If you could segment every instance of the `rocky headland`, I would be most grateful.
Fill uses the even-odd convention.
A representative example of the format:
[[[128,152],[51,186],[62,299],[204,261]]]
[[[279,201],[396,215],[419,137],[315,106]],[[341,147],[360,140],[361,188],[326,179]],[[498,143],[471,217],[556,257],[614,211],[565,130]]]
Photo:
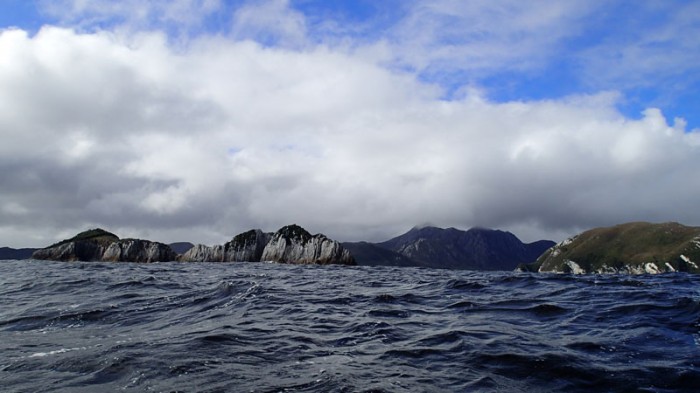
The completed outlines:
[[[548,273],[567,273],[580,274],[593,273],[652,274],[672,272],[683,272],[700,273],[700,228],[685,226],[674,222],[657,224],[642,222],[634,222],[608,227],[591,229],[561,242],[545,252],[532,265],[520,265],[518,270]]]

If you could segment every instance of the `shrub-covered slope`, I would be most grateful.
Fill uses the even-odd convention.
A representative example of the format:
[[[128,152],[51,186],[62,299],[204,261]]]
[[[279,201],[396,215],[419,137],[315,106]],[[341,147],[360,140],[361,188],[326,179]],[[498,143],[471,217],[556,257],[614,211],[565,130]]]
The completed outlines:
[[[676,223],[668,223],[656,224],[644,222],[634,222],[609,227],[592,229],[564,241],[547,250],[528,270],[536,270],[540,272],[589,273],[658,273],[680,271],[700,273],[700,228],[686,226]]]

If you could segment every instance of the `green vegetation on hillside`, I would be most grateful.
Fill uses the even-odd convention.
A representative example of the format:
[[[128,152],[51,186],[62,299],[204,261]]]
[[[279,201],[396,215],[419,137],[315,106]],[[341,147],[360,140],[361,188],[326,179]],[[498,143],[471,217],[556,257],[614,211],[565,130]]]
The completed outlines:
[[[310,240],[313,236],[307,231],[303,228],[296,224],[292,224],[284,227],[280,229],[277,233],[285,238],[292,240],[297,240],[304,244]]]
[[[56,247],[67,243],[79,241],[88,241],[101,244],[108,244],[117,241],[119,241],[119,237],[114,234],[99,228],[95,228],[97,229],[92,229],[82,232],[71,238],[63,240],[52,245],[46,248]]]
[[[545,252],[536,262],[535,267],[542,271],[568,271],[567,261],[573,261],[586,272],[613,270],[619,271],[631,267],[636,268],[652,262],[662,271],[671,271],[667,265],[678,271],[699,271],[696,266],[683,260],[683,256],[691,261],[700,261],[700,228],[683,226],[677,223],[654,224],[643,222],[635,222],[604,228],[597,228],[582,233],[569,241],[563,242]]]

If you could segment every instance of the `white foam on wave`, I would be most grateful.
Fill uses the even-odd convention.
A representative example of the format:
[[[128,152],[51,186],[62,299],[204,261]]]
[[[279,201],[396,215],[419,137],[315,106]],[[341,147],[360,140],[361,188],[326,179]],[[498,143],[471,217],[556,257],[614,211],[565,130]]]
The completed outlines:
[[[31,358],[40,357],[44,357],[74,351],[81,350],[85,350],[88,348],[84,347],[80,347],[78,348],[62,348],[60,349],[47,352],[39,352],[32,354],[27,357]]]

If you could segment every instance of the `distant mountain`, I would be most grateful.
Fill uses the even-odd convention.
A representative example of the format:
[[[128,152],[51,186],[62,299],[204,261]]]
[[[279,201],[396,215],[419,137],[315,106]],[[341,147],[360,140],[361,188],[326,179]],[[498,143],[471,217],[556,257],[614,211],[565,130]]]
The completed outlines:
[[[27,259],[31,258],[33,252],[38,249],[32,248],[25,248],[17,249],[6,247],[0,247],[0,260],[18,260]]]
[[[465,231],[452,228],[445,229],[434,227],[415,227],[406,233],[384,242],[374,244],[360,243],[346,244],[353,254],[358,264],[363,265],[418,266],[426,267],[471,270],[514,270],[519,264],[533,262],[546,250],[556,243],[545,240],[527,244],[521,242],[515,235],[504,231],[481,228],[475,228]],[[386,254],[381,249],[392,252]]]
[[[183,254],[190,250],[190,249],[194,247],[194,244],[189,242],[175,242],[177,243],[173,243],[169,244],[170,248],[176,253],[179,254]]]
[[[680,271],[700,273],[700,228],[686,226],[676,223],[655,224],[644,222],[634,222],[608,227],[591,229],[557,244],[545,253],[532,265],[519,267],[523,270],[562,273],[629,273],[633,274],[658,273]]]

